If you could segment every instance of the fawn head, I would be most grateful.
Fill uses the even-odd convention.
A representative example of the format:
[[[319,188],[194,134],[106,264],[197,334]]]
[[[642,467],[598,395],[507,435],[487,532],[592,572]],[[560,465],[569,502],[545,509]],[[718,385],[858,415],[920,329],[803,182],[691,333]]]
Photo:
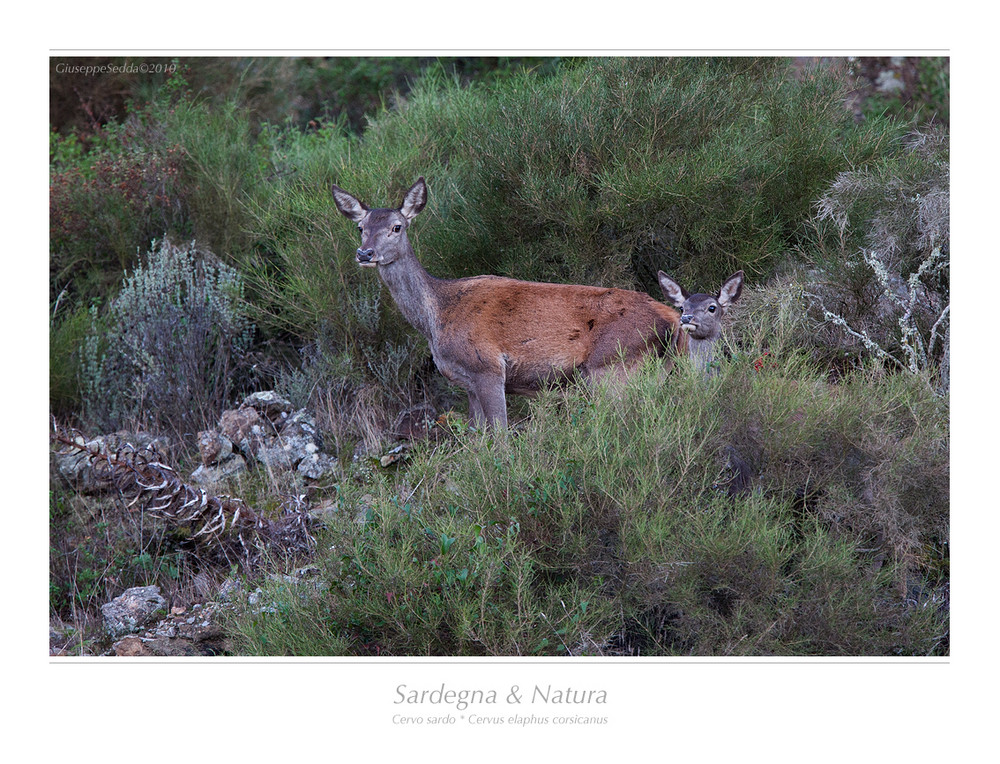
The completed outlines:
[[[347,192],[335,185],[331,188],[336,206],[341,213],[358,224],[362,242],[356,253],[357,262],[364,267],[385,266],[400,258],[412,253],[406,231],[410,223],[424,207],[427,201],[427,185],[421,176],[406,193],[400,208],[372,209]]]
[[[721,332],[721,321],[726,309],[738,299],[742,291],[744,272],[741,270],[726,280],[717,294],[696,293],[691,295],[675,281],[661,271],[657,275],[667,302],[681,310],[681,327],[693,340],[716,340]]]

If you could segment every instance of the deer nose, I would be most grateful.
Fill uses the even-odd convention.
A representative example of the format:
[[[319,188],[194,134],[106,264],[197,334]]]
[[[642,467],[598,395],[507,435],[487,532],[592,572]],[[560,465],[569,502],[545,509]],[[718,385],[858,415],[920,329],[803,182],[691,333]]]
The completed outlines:
[[[357,261],[361,263],[365,263],[370,262],[374,254],[374,249],[372,248],[362,249],[364,248],[359,248],[356,252]]]
[[[693,323],[694,319],[693,314],[685,314],[680,317],[681,324],[689,324]]]

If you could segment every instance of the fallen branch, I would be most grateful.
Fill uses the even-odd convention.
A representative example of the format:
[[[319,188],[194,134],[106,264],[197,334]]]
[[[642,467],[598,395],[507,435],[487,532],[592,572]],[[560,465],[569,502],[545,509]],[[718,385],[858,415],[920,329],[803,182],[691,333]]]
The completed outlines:
[[[294,497],[286,501],[281,517],[273,519],[259,515],[240,498],[215,495],[183,481],[171,467],[163,462],[155,446],[138,448],[124,441],[114,446],[88,439],[75,430],[66,430],[54,422],[51,440],[62,448],[62,453],[86,454],[97,483],[119,492],[131,507],[137,507],[171,524],[190,529],[192,540],[199,544],[208,545],[223,552],[228,559],[237,548],[240,563],[249,565],[266,555],[276,552],[295,554],[310,552],[315,548],[315,539],[307,530],[310,518],[300,497]]]

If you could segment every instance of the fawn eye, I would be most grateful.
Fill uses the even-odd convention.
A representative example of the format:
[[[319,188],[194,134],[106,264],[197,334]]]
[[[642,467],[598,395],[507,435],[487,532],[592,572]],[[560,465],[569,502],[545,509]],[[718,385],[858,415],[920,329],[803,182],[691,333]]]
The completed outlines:
[[[710,306],[709,305],[708,311],[709,313],[713,313],[716,312],[716,306],[714,305]]]
[[[401,224],[397,224],[392,227],[392,232],[395,233],[399,233],[401,230]]]
[[[359,224],[358,227],[359,232],[363,233],[363,226]]]

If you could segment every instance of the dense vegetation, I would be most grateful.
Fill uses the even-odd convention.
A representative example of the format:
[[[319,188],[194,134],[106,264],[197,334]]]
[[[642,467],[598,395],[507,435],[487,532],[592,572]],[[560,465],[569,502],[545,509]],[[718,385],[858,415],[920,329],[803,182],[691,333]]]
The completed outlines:
[[[326,443],[340,456],[340,476],[330,484],[290,487],[265,470],[246,472],[225,489],[265,512],[291,490],[338,507],[326,520],[314,559],[325,585],[304,591],[268,574],[302,562],[283,559],[234,571],[275,605],[238,610],[228,625],[237,651],[258,654],[476,654],[920,655],[948,653],[949,266],[947,60],[911,61],[915,103],[872,101],[856,116],[844,104],[853,82],[841,66],[792,69],[784,59],[599,58],[556,61],[280,60],[173,66],[157,87],[131,93],[117,117],[85,131],[68,120],[51,134],[51,408],[56,419],[89,431],[144,430],[172,438],[171,458],[182,470],[196,467],[197,435],[250,390],[272,389],[315,412]],[[420,259],[438,277],[494,273],[526,279],[621,286],[660,296],[654,276],[662,268],[690,288],[710,290],[740,267],[750,282],[726,333],[726,360],[708,381],[682,363],[667,380],[649,368],[615,398],[576,385],[512,404],[517,434],[480,433],[464,427],[465,401],[435,371],[425,342],[402,318],[375,276],[355,265],[356,231],[331,205],[331,182],[376,205],[394,204],[420,174],[430,185],[430,204],[410,233]],[[85,626],[100,604],[130,585],[159,582],[180,602],[230,574],[174,529],[138,521],[113,497],[78,496],[57,480],[52,485],[51,605],[53,617]],[[392,446],[392,420],[418,402],[455,412],[390,468],[373,459]]]

